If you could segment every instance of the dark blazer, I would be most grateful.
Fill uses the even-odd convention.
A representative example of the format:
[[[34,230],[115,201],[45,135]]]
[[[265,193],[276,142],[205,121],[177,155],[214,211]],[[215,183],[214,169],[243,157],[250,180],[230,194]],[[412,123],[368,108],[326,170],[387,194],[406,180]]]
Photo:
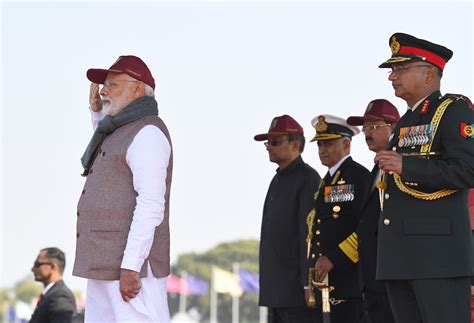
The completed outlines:
[[[30,323],[70,323],[76,311],[76,303],[74,295],[62,280],[58,281],[52,286],[38,303],[30,320]]]
[[[270,307],[292,307],[305,306],[304,286],[307,282],[306,259],[306,241],[307,229],[306,218],[313,205],[312,197],[315,189],[319,182],[320,178],[317,172],[303,161],[300,156],[288,166],[282,170],[278,170],[272,181],[268,190],[264,205],[262,221],[259,256],[260,286],[259,305]]]
[[[329,284],[335,288],[329,295],[336,299],[342,299],[360,297],[360,293],[358,285],[357,256],[357,240],[356,231],[361,210],[364,202],[367,198],[369,188],[370,174],[366,168],[354,161],[349,156],[341,165],[336,173],[331,177],[327,175],[324,179],[325,185],[320,188],[318,198],[313,202],[316,213],[313,228],[312,250],[311,254],[312,262],[312,268],[320,255],[327,256],[335,267],[329,274]],[[325,202],[324,197],[325,188],[335,181],[334,186],[338,183],[352,184],[354,188],[354,197],[352,201],[340,202]],[[349,256],[339,245],[345,241],[352,251]],[[320,293],[316,292],[317,303],[320,303]],[[338,208],[340,212],[333,212]]]
[[[380,206],[378,189],[374,186],[379,168],[375,165],[372,170],[368,197],[365,203],[361,214],[357,231],[358,235],[359,270],[359,283],[361,291],[364,292],[374,294],[386,294],[385,282],[375,281],[377,248],[377,242],[378,226],[380,211]]]
[[[431,200],[423,200],[403,192],[396,186],[393,175],[387,176],[387,186],[384,205],[384,212],[379,221],[379,234],[376,279],[389,280],[406,280],[430,278],[444,278],[468,276],[472,275],[473,253],[471,241],[471,228],[467,204],[468,188],[474,186],[474,140],[463,138],[460,128],[461,123],[474,124],[474,113],[467,102],[462,99],[457,99],[447,107],[441,120],[430,151],[441,154],[440,156],[420,157],[404,156],[401,179],[409,188],[428,193],[444,189],[455,189],[459,191],[449,196]],[[394,131],[394,137],[388,146],[400,153],[420,152],[420,146],[402,147],[398,146],[400,128],[419,125],[429,124],[438,107],[447,97],[442,98],[439,91],[431,94],[427,99],[427,103],[422,102],[414,112],[409,112],[401,118]],[[421,105],[428,106],[424,110]]]

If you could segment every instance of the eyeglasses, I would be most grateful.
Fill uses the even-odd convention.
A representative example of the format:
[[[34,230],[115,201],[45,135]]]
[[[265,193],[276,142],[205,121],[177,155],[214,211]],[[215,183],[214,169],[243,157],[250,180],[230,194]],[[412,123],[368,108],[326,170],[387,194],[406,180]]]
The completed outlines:
[[[401,74],[405,72],[409,69],[415,67],[432,67],[432,65],[424,64],[421,64],[417,65],[395,65],[391,67],[391,68],[388,72],[388,74],[393,74],[391,73],[397,74]]]
[[[285,141],[290,141],[287,139],[279,139],[281,140],[276,139],[272,139],[272,140],[265,142],[264,143],[265,147],[268,147],[269,145],[274,146],[278,146],[284,142]]]
[[[105,82],[104,81],[103,88],[107,88],[111,90],[115,89],[118,85],[116,82],[140,82],[137,80],[117,80],[113,81],[109,81]]]
[[[377,125],[373,124],[375,125],[369,125],[362,127],[362,131],[365,133],[371,132],[376,130],[381,127],[387,126],[391,126],[391,124],[383,124]]]
[[[34,263],[33,268],[38,268],[42,266],[43,265],[51,265],[54,263],[48,262],[41,262],[37,260]]]

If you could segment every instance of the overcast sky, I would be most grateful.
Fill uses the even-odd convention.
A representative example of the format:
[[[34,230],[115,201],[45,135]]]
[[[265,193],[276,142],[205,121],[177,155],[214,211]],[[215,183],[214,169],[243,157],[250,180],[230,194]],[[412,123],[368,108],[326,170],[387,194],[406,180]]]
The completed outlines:
[[[446,66],[441,91],[473,95],[473,6],[471,2],[324,2],[320,1],[286,2],[180,2],[33,2],[3,1],[1,5],[1,172],[0,286],[11,286],[28,273],[40,247],[58,246],[67,252],[66,282],[75,289],[84,289],[84,280],[71,276],[75,247],[76,206],[85,179],[81,177],[80,158],[92,134],[88,105],[89,83],[85,75],[87,69],[93,67],[108,68],[121,54],[133,54],[141,57],[149,66],[157,82],[157,97],[161,116],[167,124],[172,137],[174,150],[174,167],[170,216],[172,261],[181,253],[205,251],[219,243],[245,238],[259,238],[263,200],[277,165],[270,163],[263,143],[253,141],[254,134],[266,132],[274,115],[291,114],[304,128],[308,140],[315,134],[310,122],[316,115],[329,113],[344,117],[362,114],[371,99],[387,98],[403,113],[406,108],[405,102],[394,96],[386,71],[376,67],[391,55],[387,40],[395,32],[404,32],[445,45],[454,51],[454,56]],[[373,154],[367,150],[363,135],[353,139],[352,156],[368,168],[372,167]],[[324,175],[326,169],[320,165],[315,143],[308,143],[302,158]]]

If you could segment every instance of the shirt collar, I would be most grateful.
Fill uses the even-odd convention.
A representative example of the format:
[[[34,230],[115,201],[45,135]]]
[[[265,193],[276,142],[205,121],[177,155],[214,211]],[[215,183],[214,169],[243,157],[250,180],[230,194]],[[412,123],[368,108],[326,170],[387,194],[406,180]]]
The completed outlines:
[[[284,174],[290,171],[296,167],[303,162],[301,155],[299,155],[296,159],[291,162],[288,166],[281,170],[279,169],[281,168],[277,168],[276,172],[279,174]]]
[[[56,282],[52,282],[50,283],[43,289],[42,294],[43,295],[45,295],[51,288],[55,283]]]
[[[342,158],[333,166],[329,168],[329,171],[331,178],[334,174],[345,160],[349,157],[351,156],[348,154]]]
[[[412,112],[414,112],[418,106],[419,106],[421,102],[425,100],[429,95],[428,95],[424,97],[414,104],[414,106],[412,107],[407,106],[407,110],[412,110]]]

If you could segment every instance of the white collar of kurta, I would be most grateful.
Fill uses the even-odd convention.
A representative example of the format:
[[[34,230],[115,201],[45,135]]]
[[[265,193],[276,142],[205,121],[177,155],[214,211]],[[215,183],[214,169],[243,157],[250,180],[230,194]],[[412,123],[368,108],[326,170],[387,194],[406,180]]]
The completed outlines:
[[[340,166],[350,155],[349,154],[345,156],[333,166],[329,168],[329,172],[331,177],[333,176],[336,171],[337,171]]]
[[[421,99],[417,102],[415,103],[413,107],[411,107],[407,106],[407,110],[412,110],[412,112],[414,112],[417,106],[429,96],[425,96],[425,97]]]
[[[51,288],[55,283],[56,282],[52,282],[50,283],[43,289],[42,294],[43,295],[45,295]]]

